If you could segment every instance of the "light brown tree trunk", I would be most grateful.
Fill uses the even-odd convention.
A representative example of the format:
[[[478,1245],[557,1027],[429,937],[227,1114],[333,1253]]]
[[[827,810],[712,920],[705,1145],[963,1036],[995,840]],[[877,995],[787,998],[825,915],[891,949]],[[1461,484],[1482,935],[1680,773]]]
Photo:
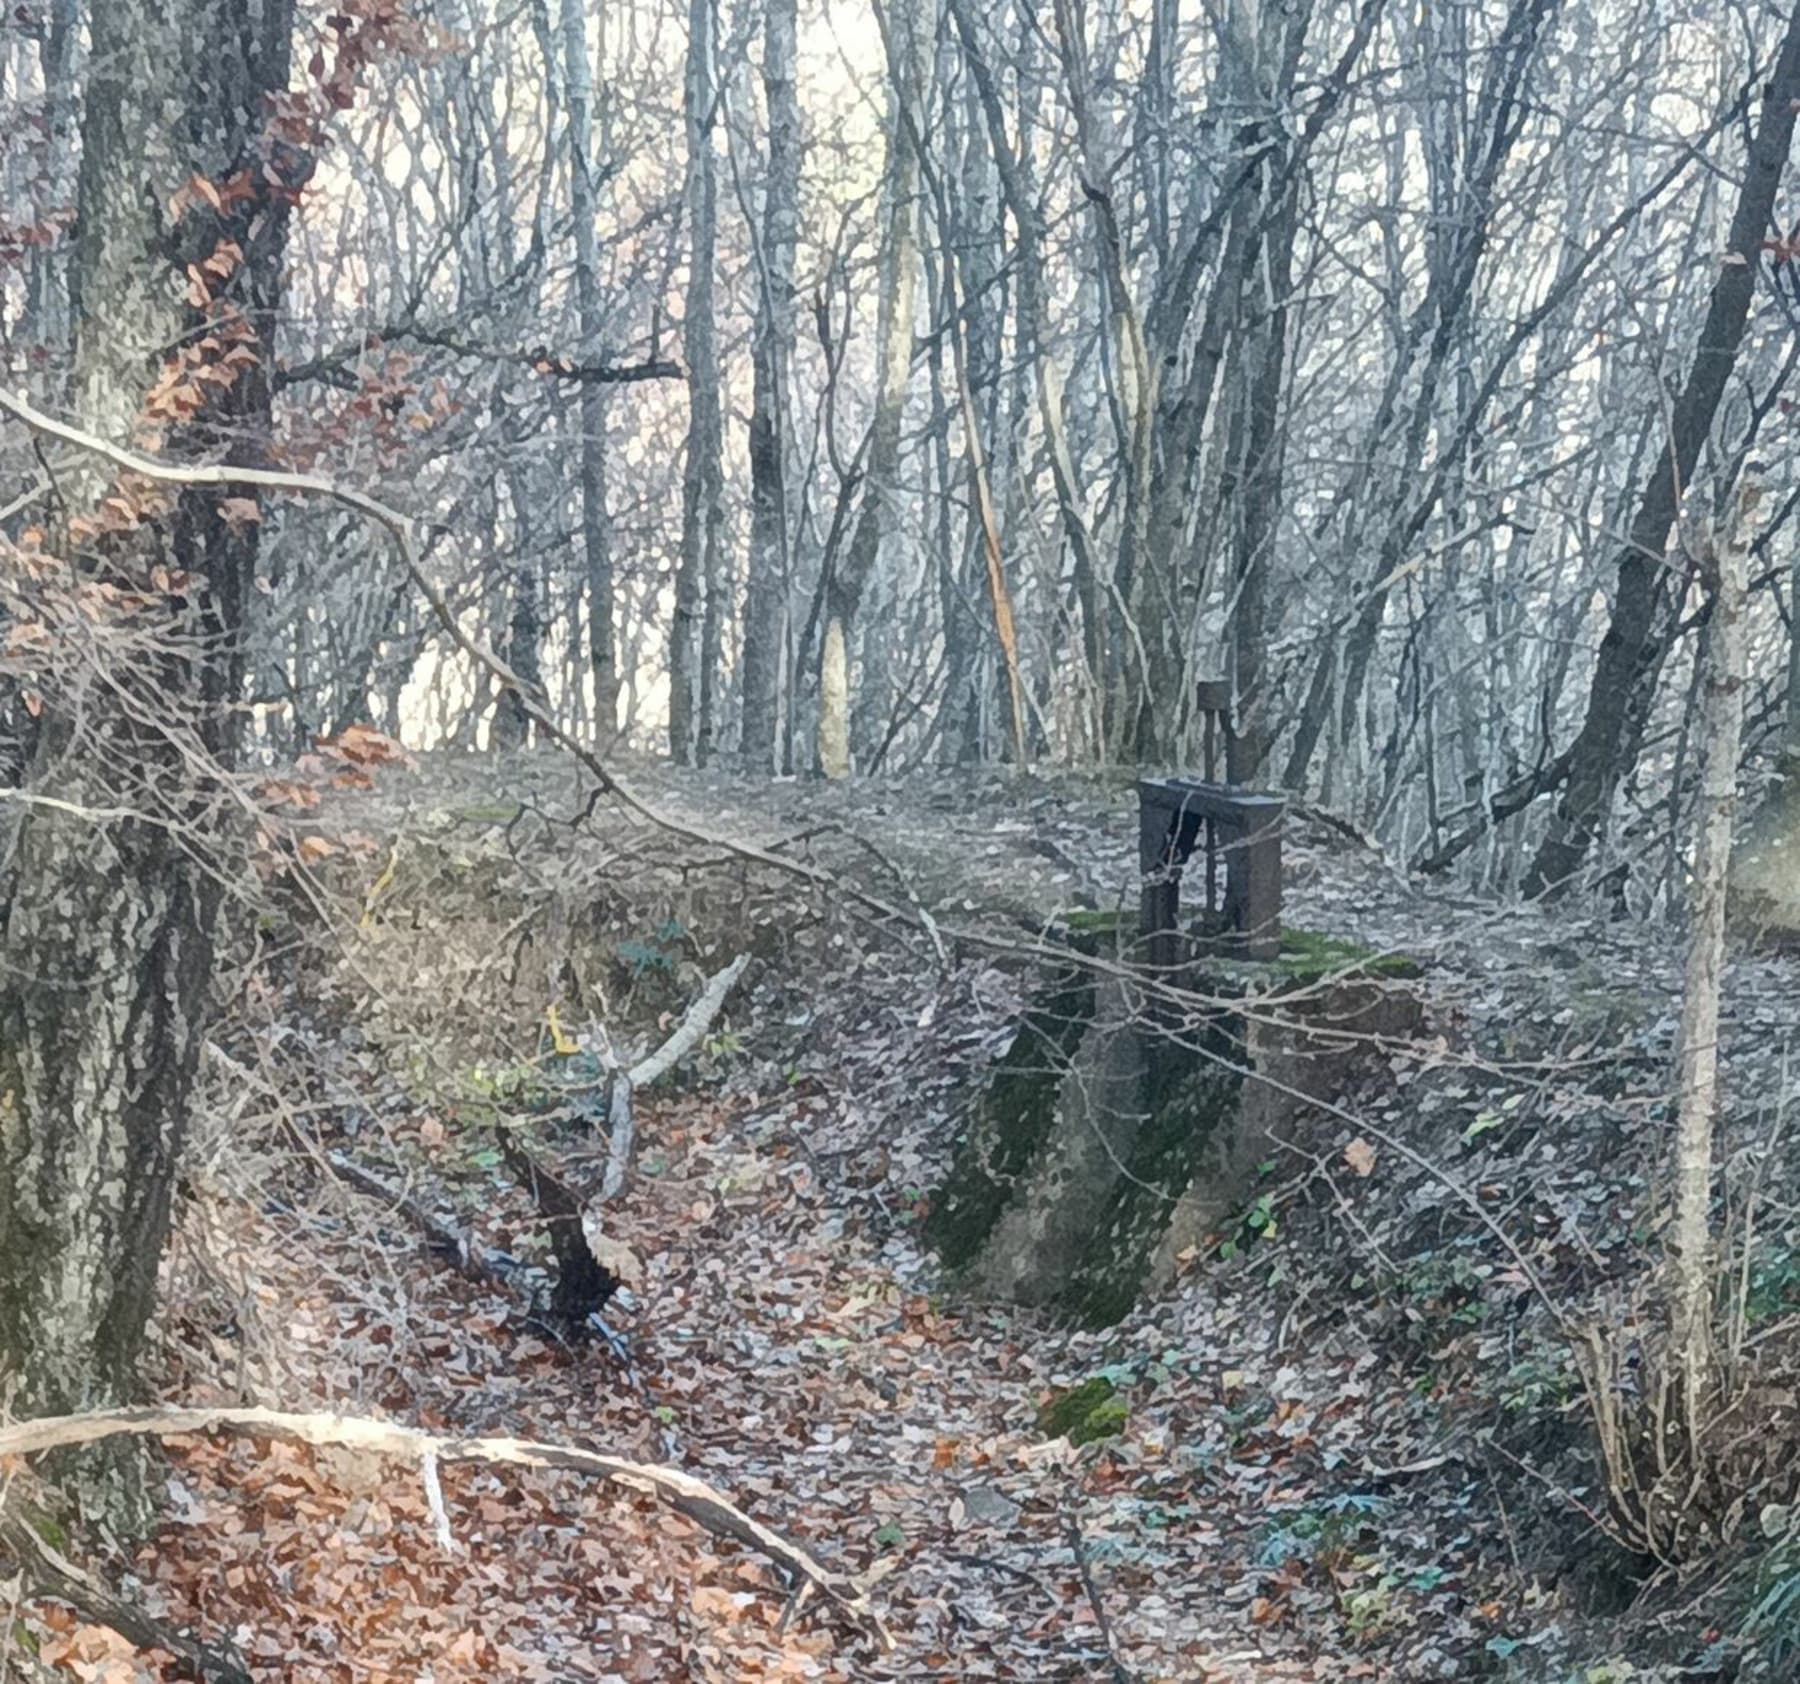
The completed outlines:
[[[42,732],[0,850],[0,924],[7,964],[0,972],[0,1367],[17,1386],[9,1405],[22,1413],[57,1412],[119,1401],[133,1390],[209,1008],[220,885],[235,874],[215,767],[230,760],[242,666],[238,635],[255,556],[255,523],[211,493],[188,492],[106,532],[69,522],[66,585],[92,631],[54,646],[44,668]],[[109,439],[159,444],[168,454],[259,461],[268,429],[270,363],[287,204],[307,168],[303,155],[260,147],[267,94],[287,86],[291,15],[285,5],[233,0],[96,0],[92,14],[93,69],[85,105],[74,292],[76,409],[83,425]],[[200,413],[161,434],[143,418],[152,386],[184,383],[168,350],[208,337],[249,347],[255,358],[200,390]],[[216,256],[229,241],[247,257],[210,283],[211,300],[183,293],[182,269]],[[90,1487],[116,1520],[141,1514],[141,1490],[125,1469]],[[90,587],[104,582],[145,596],[126,636]],[[194,177],[222,185],[242,173],[248,191],[217,208],[186,187]],[[41,790],[76,808],[136,815],[117,819],[31,804]],[[81,499],[91,510],[103,477],[82,473]]]
[[[1757,487],[1746,481],[1730,531],[1717,547],[1717,573],[1707,633],[1706,680],[1702,706],[1701,778],[1692,869],[1691,926],[1677,1053],[1677,1139],[1675,1159],[1675,1216],[1670,1255],[1669,1316],[1673,1355],[1692,1443],[1699,1444],[1703,1415],[1715,1389],[1712,1329],[1711,1200],[1721,987],[1725,953],[1726,907],[1746,678],[1745,592]]]

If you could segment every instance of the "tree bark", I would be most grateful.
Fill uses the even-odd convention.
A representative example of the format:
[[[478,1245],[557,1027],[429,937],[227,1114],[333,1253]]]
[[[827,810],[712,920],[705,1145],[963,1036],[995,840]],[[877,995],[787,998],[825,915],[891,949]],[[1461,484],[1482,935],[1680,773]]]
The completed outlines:
[[[616,610],[611,534],[606,501],[605,388],[599,381],[582,381],[578,405],[581,529],[587,593],[589,663],[592,675],[598,741],[605,746],[617,732],[620,682],[615,619]],[[604,325],[599,273],[598,202],[595,174],[593,70],[587,47],[583,0],[562,0],[559,22],[568,118],[568,139],[575,259],[575,291],[580,354],[584,363],[601,360]]]
[[[47,664],[41,732],[4,852],[0,914],[8,963],[0,973],[0,1367],[19,1384],[10,1406],[25,1414],[96,1406],[128,1396],[149,1314],[209,1006],[220,886],[234,875],[218,769],[231,763],[243,664],[238,635],[256,554],[257,510],[251,497],[195,488],[162,498],[84,471],[67,482],[80,513],[65,526],[67,603],[90,618],[91,634],[57,647]],[[253,464],[263,454],[286,213],[310,166],[302,147],[262,144],[267,97],[288,87],[291,11],[237,0],[95,0],[91,79],[84,111],[74,292],[76,409],[85,428],[117,443],[161,432],[166,455]],[[128,1468],[111,1467],[88,1491],[119,1522],[142,1518],[142,1489]],[[115,645],[102,586],[138,594],[146,600]],[[192,381],[208,341],[251,352]],[[134,510],[110,521],[96,502],[110,488]],[[241,185],[214,203],[190,182]],[[53,809],[28,800],[48,789],[68,806]]]
[[[669,650],[669,725],[671,757],[679,764],[705,764],[711,753],[723,617],[722,536],[723,508],[721,399],[713,292],[717,253],[718,181],[713,141],[717,80],[714,0],[690,0],[685,96],[688,169],[689,254],[683,330],[689,417],[683,484],[683,522]]]
[[[1677,1124],[1675,1214],[1670,1257],[1669,1313],[1673,1355],[1692,1443],[1699,1445],[1703,1414],[1714,1390],[1712,1323],[1711,1192],[1722,972],[1724,967],[1727,898],[1747,662],[1744,618],[1747,564],[1757,487],[1745,483],[1731,529],[1717,548],[1717,575],[1707,633],[1706,680],[1702,708],[1702,766],[1692,873],[1691,927],[1677,1057]]]
[[[826,591],[824,636],[821,645],[819,746],[820,768],[827,777],[842,778],[851,772],[848,711],[851,704],[849,656],[858,608],[886,545],[892,542],[897,524],[901,433],[912,359],[918,260],[919,162],[909,112],[916,114],[927,74],[928,48],[917,0],[900,0],[887,11],[889,99],[885,177],[885,234],[880,259],[878,291],[877,391],[862,501],[849,545],[834,567]]]
[[[743,713],[741,748],[745,764],[758,771],[775,771],[790,570],[788,486],[788,380],[795,340],[794,275],[797,248],[801,134],[796,82],[797,0],[765,0],[762,77],[768,121],[767,169],[758,253],[759,284],[753,342],[753,401],[749,442],[752,513],[742,661]]]
[[[1571,883],[1607,823],[1617,786],[1632,770],[1669,642],[1674,606],[1680,595],[1666,562],[1667,543],[1732,372],[1748,318],[1764,241],[1793,139],[1800,88],[1800,5],[1795,6],[1764,95],[1742,187],[1691,369],[1670,414],[1667,434],[1627,537],[1616,558],[1617,583],[1609,624],[1598,653],[1583,723],[1570,749],[1568,778],[1548,832],[1525,878],[1527,895],[1559,892]]]
[[[1265,696],[1270,573],[1281,512],[1285,447],[1281,394],[1287,389],[1288,313],[1297,207],[1291,196],[1272,218],[1260,251],[1267,306],[1245,333],[1234,433],[1243,439],[1235,473],[1237,491],[1233,529],[1233,585],[1228,623],[1233,675],[1234,728],[1228,739],[1227,775],[1230,782],[1250,785],[1260,774],[1272,740]]]

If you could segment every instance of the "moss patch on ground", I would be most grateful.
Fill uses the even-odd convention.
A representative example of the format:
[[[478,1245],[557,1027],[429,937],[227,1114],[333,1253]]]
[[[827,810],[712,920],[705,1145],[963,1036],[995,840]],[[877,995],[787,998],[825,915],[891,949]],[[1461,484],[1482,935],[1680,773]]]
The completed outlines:
[[[1128,1416],[1128,1406],[1111,1381],[1098,1376],[1058,1392],[1040,1409],[1037,1420],[1038,1429],[1048,1441],[1066,1437],[1072,1445],[1079,1446],[1099,1439],[1118,1436],[1123,1432]]]

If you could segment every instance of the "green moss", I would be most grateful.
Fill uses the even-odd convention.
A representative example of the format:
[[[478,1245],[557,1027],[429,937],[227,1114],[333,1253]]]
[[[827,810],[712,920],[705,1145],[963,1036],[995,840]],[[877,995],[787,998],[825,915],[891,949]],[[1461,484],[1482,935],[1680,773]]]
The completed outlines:
[[[1117,1322],[1134,1307],[1153,1256],[1167,1228],[1174,1204],[1204,1165],[1207,1150],[1221,1127],[1234,1119],[1243,1080],[1229,1035],[1221,1024],[1208,1033],[1204,1051],[1158,1038],[1149,1047],[1143,1100],[1145,1117],[1102,1219],[1060,1298],[1065,1308],[1082,1324],[1100,1328]]]
[[[923,1231],[927,1242],[952,1269],[974,1260],[1000,1217],[1015,1184],[1041,1150],[1056,1123],[1062,1080],[1094,1014],[1095,985],[1090,973],[1072,967],[1058,974],[1046,998],[1029,1010],[1012,1048],[997,1062],[971,1126],[959,1146],[949,1176],[933,1198]]]
[[[1135,929],[1137,914],[1129,914],[1118,908],[1105,909],[1075,908],[1062,913],[1058,921],[1065,930],[1074,934],[1097,933],[1116,933],[1125,929]]]
[[[27,1524],[53,1549],[65,1553],[69,1550],[71,1541],[67,1529],[55,1517],[31,1507],[25,1514]]]
[[[1404,954],[1380,953],[1344,938],[1319,931],[1289,927],[1282,931],[1280,956],[1267,966],[1276,974],[1304,981],[1341,973],[1354,973],[1368,976],[1402,978],[1417,977],[1422,971],[1417,961]]]
[[[1102,1377],[1093,1377],[1076,1386],[1058,1392],[1040,1409],[1037,1420],[1038,1429],[1046,1439],[1067,1438],[1071,1444],[1079,1445],[1122,1433],[1128,1414],[1127,1407],[1112,1382]]]
[[[1082,1422],[1067,1435],[1072,1445],[1079,1446],[1104,1438],[1121,1436],[1127,1423],[1128,1409],[1124,1399],[1115,1397],[1100,1404],[1088,1414]]]

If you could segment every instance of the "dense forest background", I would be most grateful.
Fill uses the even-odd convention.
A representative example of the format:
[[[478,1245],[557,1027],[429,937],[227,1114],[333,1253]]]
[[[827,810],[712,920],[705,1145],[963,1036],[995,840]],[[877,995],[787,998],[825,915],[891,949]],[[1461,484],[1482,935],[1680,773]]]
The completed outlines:
[[[623,0],[16,0],[0,19],[0,1553],[20,1574],[0,1661],[102,1679],[864,1677],[1627,1680],[1790,1677],[1800,1646],[1800,1275],[1793,948],[1800,926],[1799,5],[1756,0]],[[1138,776],[1209,771],[1202,793]]]
[[[1196,676],[1231,679],[1239,734],[1234,776],[1314,792],[1420,861],[1505,885],[1622,868],[1640,906],[1666,901],[1679,870],[1666,844],[1693,781],[1687,719],[1706,611],[1694,592],[1695,543],[1751,449],[1770,453],[1772,497],[1754,543],[1751,764],[1768,765],[1785,693],[1793,283],[1779,180],[1787,142],[1782,17],[1772,6],[1304,5],[809,8],[774,6],[359,10],[300,18],[294,80],[313,104],[273,312],[272,460],[399,492],[452,609],[575,731],[781,771],[1191,756]],[[506,744],[531,731],[399,577],[383,536],[347,510],[283,507],[264,528],[248,688],[270,754],[367,716],[412,743]],[[98,61],[78,7],[55,4],[8,18],[4,357],[10,381],[51,404],[68,394],[79,102]]]

